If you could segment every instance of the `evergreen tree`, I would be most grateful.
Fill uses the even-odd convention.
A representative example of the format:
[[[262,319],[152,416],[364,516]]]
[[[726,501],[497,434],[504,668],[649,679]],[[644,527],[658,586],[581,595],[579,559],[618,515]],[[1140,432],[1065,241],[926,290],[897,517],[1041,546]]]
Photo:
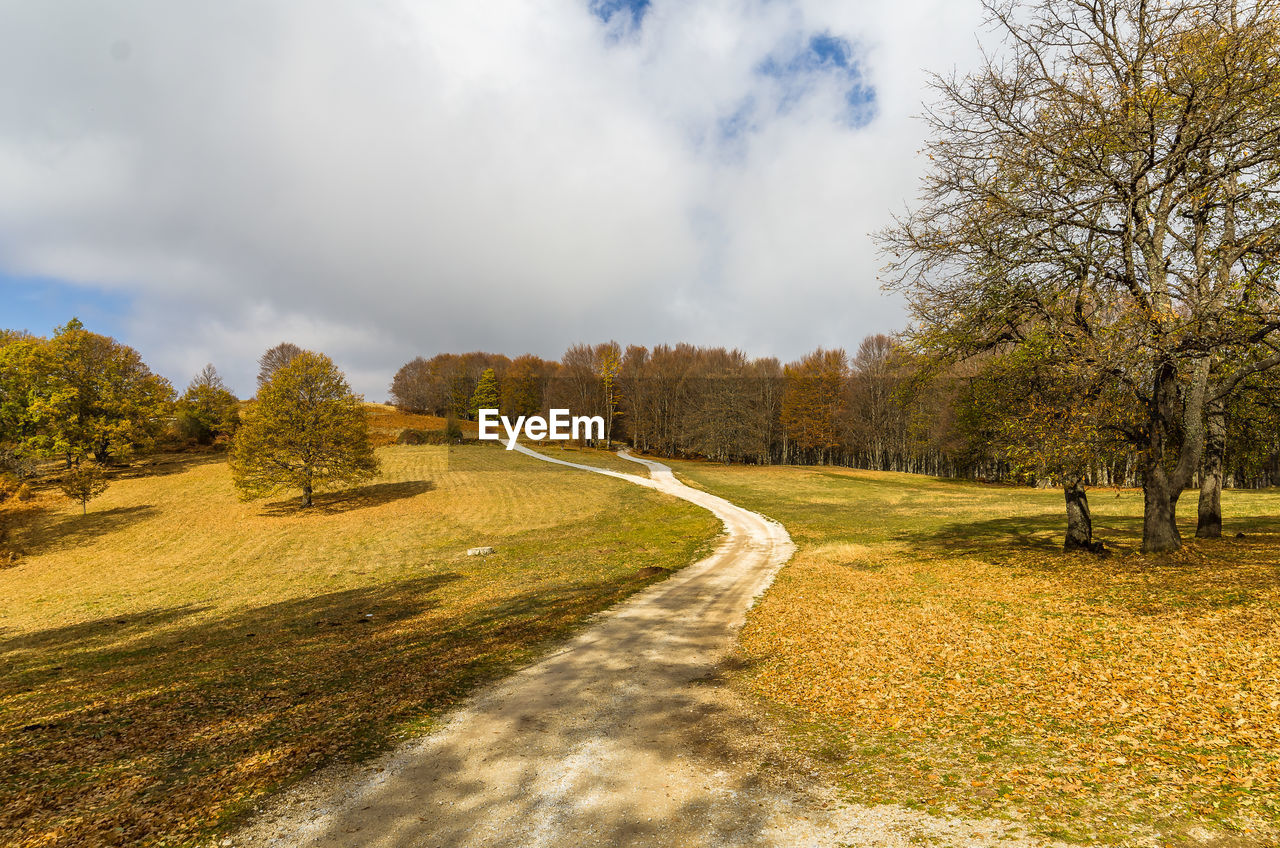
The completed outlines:
[[[275,372],[260,389],[257,402],[248,409],[234,439],[230,459],[233,481],[243,500],[260,498],[282,490],[301,490],[303,508],[311,506],[313,493],[319,488],[357,483],[375,476],[380,469],[370,439],[367,417],[362,398],[352,392],[343,374],[327,356],[304,350]]]
[[[483,372],[470,401],[469,410],[473,418],[478,417],[478,409],[498,409],[500,401],[500,392],[494,369],[488,368]]]

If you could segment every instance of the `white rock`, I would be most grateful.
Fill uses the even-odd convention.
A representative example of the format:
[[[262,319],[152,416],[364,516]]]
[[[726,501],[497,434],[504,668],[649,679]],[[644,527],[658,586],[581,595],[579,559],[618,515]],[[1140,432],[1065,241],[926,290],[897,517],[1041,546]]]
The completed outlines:
[[[495,553],[495,549],[490,546],[485,546],[469,549],[467,551],[467,556],[483,556]]]

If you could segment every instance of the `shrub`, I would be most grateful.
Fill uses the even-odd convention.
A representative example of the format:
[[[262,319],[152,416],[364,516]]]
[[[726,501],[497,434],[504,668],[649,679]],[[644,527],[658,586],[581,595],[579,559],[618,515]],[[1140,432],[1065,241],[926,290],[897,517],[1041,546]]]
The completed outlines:
[[[13,477],[9,475],[0,476],[0,504],[12,497],[16,496],[20,487],[17,480]]]
[[[458,419],[451,412],[446,421],[445,436],[448,441],[457,442],[461,442],[463,438],[463,433]]]
[[[406,428],[399,433],[396,439],[396,444],[405,445],[421,445],[428,444],[428,434],[424,431],[418,429]]]

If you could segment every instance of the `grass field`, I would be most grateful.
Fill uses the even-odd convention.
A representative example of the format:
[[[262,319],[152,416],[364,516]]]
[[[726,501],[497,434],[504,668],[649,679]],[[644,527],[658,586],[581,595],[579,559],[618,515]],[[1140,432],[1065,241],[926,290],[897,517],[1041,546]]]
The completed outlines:
[[[566,461],[644,477],[650,477],[648,470],[644,465],[619,458],[614,452],[592,448],[580,448],[568,443],[526,442],[527,446],[550,457]]]
[[[1280,493],[1227,491],[1223,501],[1229,539],[1189,543],[1176,555],[1161,558],[1138,555],[1141,492],[1101,490],[1090,493],[1098,537],[1117,549],[1110,558],[1060,554],[1063,519],[1061,493],[828,468],[750,468],[674,462],[680,476],[787,525],[799,553],[751,614],[742,641],[749,668],[742,682],[790,720],[803,745],[827,761],[851,798],[862,803],[896,803],[942,812],[1003,816],[1025,822],[1040,832],[1075,841],[1139,842],[1138,833],[1161,833],[1168,844],[1204,844],[1193,837],[1219,833],[1232,845],[1275,845],[1280,810]],[[1182,512],[1194,515],[1194,492]]]
[[[79,508],[48,492],[32,504],[13,541],[25,553],[15,567],[0,569],[0,845],[201,844],[273,788],[338,758],[358,758],[430,725],[431,718],[479,683],[528,660],[597,611],[691,561],[719,533],[718,521],[691,505],[618,481],[550,465],[490,445],[379,448],[384,476],[357,491],[319,497],[315,508],[302,515],[292,499],[244,504],[234,497],[225,461],[218,455],[164,454],[131,468],[81,517]],[[467,547],[495,546],[491,557],[465,557]]]

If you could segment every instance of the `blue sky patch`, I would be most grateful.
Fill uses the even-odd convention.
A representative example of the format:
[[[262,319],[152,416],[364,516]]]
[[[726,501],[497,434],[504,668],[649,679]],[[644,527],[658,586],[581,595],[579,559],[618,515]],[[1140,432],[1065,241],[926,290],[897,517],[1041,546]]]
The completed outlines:
[[[79,286],[45,278],[10,275],[0,269],[0,303],[5,304],[0,316],[0,328],[26,330],[36,335],[46,336],[73,317],[78,317],[88,330],[119,338],[123,331],[125,319],[131,310],[132,300],[128,295]]]
[[[731,141],[757,128],[756,113],[757,109],[756,99],[752,96],[745,97],[735,111],[719,120],[717,127],[720,142]]]
[[[624,12],[629,15],[631,24],[635,26],[639,25],[650,6],[650,0],[590,0],[589,8],[591,12],[603,22],[609,23],[616,14]]]
[[[805,57],[810,57],[817,62],[819,66],[827,64],[846,69],[850,68],[851,50],[849,43],[842,39],[823,33],[811,37]]]
[[[843,118],[852,126],[862,126],[869,122],[875,115],[875,89],[864,82],[861,66],[849,41],[825,32],[812,35],[789,50],[778,52],[764,60],[757,69],[760,74],[777,80],[781,84],[783,92],[779,110],[784,111],[807,93],[812,86],[814,77],[821,75],[834,75],[847,85],[845,96],[846,110]]]

